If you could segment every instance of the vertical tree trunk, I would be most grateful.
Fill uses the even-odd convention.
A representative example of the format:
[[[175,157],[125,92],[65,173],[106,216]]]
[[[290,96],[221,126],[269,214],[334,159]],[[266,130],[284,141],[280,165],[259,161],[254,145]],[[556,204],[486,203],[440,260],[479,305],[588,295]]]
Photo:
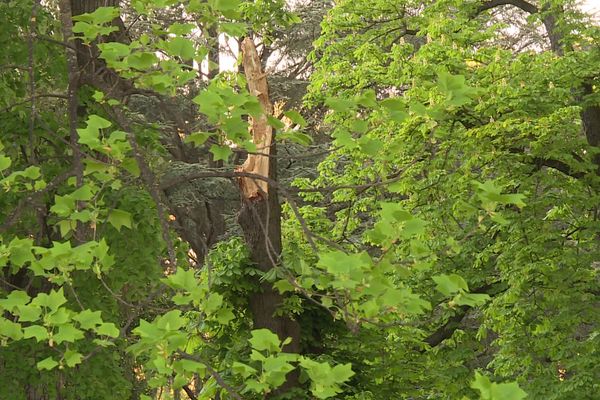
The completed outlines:
[[[263,180],[248,178],[241,178],[240,183],[243,204],[238,220],[243,230],[246,241],[250,251],[252,261],[265,273],[279,264],[281,253],[281,209],[277,194],[277,188]],[[283,297],[267,281],[260,284],[260,290],[250,297],[249,302],[253,316],[254,328],[266,328],[276,333],[281,340],[291,336],[292,342],[286,347],[286,351],[299,352],[300,326],[296,321],[287,316],[274,316],[283,301]],[[257,152],[262,154],[249,155],[245,163],[237,170],[263,176],[272,182],[276,181],[276,170],[275,147],[272,128],[268,125],[266,115],[259,118],[252,118],[251,124],[254,142],[257,146]],[[266,114],[272,114],[272,106],[269,99],[266,77],[262,70],[259,56],[251,39],[246,38],[242,45],[244,68],[250,93],[257,96]],[[279,390],[285,390],[297,385],[297,375],[289,374],[286,384]]]

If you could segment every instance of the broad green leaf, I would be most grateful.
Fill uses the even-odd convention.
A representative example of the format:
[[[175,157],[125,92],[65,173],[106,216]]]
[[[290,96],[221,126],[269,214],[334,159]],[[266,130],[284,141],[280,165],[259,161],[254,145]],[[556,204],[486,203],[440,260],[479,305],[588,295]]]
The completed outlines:
[[[283,129],[285,126],[285,124],[280,120],[279,119],[269,115],[267,117],[268,124],[269,123],[273,128],[278,129]]]
[[[42,326],[38,325],[33,325],[23,329],[23,337],[26,339],[31,338],[35,338],[37,342],[44,341],[48,339],[49,338],[49,334],[47,329]]]
[[[281,342],[276,334],[267,329],[256,329],[251,331],[251,337],[249,341],[252,347],[253,348],[260,351],[277,352],[280,350],[280,346]]]
[[[245,379],[254,374],[257,373],[257,370],[245,364],[235,361],[234,361],[232,365],[232,369],[233,373],[234,373],[241,376]]]
[[[222,31],[227,34],[233,37],[237,37],[244,36],[247,32],[247,25],[243,23],[224,22],[219,25]]]
[[[67,366],[69,367],[73,367],[81,363],[83,359],[83,355],[80,353],[76,351],[71,350],[67,350],[64,355],[64,359]]]
[[[180,37],[174,37],[165,42],[165,46],[168,52],[175,56],[180,57],[184,60],[190,60],[194,58],[195,52],[194,46],[192,41],[188,39]]]
[[[204,303],[204,311],[209,314],[213,313],[219,309],[222,305],[223,301],[223,297],[221,294],[217,293],[211,293],[208,298]]]
[[[0,336],[7,337],[14,340],[20,340],[23,336],[23,332],[21,328],[21,323],[16,323],[6,318],[0,317]]]
[[[469,306],[474,307],[480,306],[486,303],[490,298],[490,296],[486,294],[474,293],[460,293],[454,297],[453,301],[458,305],[465,305]]]
[[[436,283],[436,289],[441,293],[447,296],[460,291],[468,291],[468,286],[465,280],[460,276],[456,274],[451,274],[449,275],[443,274],[432,277],[432,278]]]
[[[78,21],[84,21],[89,23],[98,24],[103,24],[108,23],[112,21],[119,16],[119,7],[109,7],[103,6],[97,8],[92,12],[73,16],[73,20]]]
[[[10,253],[10,260],[13,265],[20,267],[27,263],[35,260],[35,256],[32,252],[33,241],[29,238],[23,239],[14,238],[9,244],[8,248]]]
[[[38,321],[41,315],[42,311],[41,307],[36,305],[30,304],[28,305],[18,305],[16,314],[19,316],[19,322],[31,322]]]
[[[7,297],[3,299],[0,299],[0,307],[5,310],[12,312],[15,308],[21,306],[25,306],[29,302],[30,298],[28,294],[24,291],[18,290],[14,290],[9,293]]]
[[[84,332],[78,329],[72,324],[65,324],[58,327],[58,333],[53,336],[53,338],[57,344],[61,344],[63,342],[68,342],[72,343],[78,340],[83,339],[84,335]]]
[[[154,53],[144,52],[138,52],[132,54],[128,56],[125,60],[126,65],[131,68],[136,69],[141,71],[145,71],[149,69],[159,61],[157,57]]]
[[[132,225],[132,221],[131,214],[126,211],[118,209],[114,209],[109,212],[108,221],[113,227],[119,231],[124,226],[131,229]]]
[[[184,142],[188,143],[192,143],[197,146],[200,146],[204,144],[208,138],[215,135],[215,133],[203,132],[196,132],[187,136],[184,140]]]
[[[294,286],[286,279],[276,281],[272,286],[280,292],[282,294],[289,291],[294,291]]]
[[[94,328],[93,328],[96,332],[97,334],[107,336],[114,338],[118,337],[120,333],[119,329],[116,327],[114,323],[101,323],[101,324]]]
[[[99,325],[103,323],[101,316],[101,311],[92,311],[89,309],[87,309],[73,316],[73,320],[79,322],[80,329],[92,329]]]
[[[0,155],[0,171],[2,171],[6,169],[10,166],[12,162],[10,158],[6,156],[2,155]]]
[[[196,24],[188,23],[182,23],[176,22],[172,24],[171,24],[168,29],[169,33],[172,33],[176,35],[186,35],[192,33],[192,31],[196,28]]]
[[[215,145],[212,145],[209,151],[213,154],[213,160],[216,161],[222,160],[224,161],[228,161],[229,157],[231,156],[232,152],[231,148],[228,146],[223,145],[219,145],[213,144]]]
[[[356,108],[356,104],[354,101],[340,98],[328,98],[324,101],[326,105],[333,110],[339,112],[345,112],[350,111]]]
[[[471,387],[479,391],[482,400],[521,400],[527,397],[527,393],[520,388],[516,382],[504,383],[494,383],[486,376],[476,372],[475,375],[475,380],[472,382]]]
[[[55,367],[59,365],[60,364],[51,357],[48,357],[43,360],[38,362],[36,365],[39,370],[51,370],[55,368]]]
[[[281,140],[288,140],[304,146],[309,146],[312,142],[312,137],[306,134],[300,132],[290,131],[289,132],[279,133],[275,136]]]
[[[40,293],[33,299],[31,304],[43,307],[53,311],[57,310],[59,307],[67,302],[67,298],[66,300],[62,286],[59,290],[51,290],[49,294],[44,293]]]
[[[300,113],[294,110],[289,110],[284,112],[284,115],[289,118],[292,122],[300,126],[301,127],[305,127],[307,124],[306,120],[303,117]]]
[[[72,199],[79,201],[87,201],[92,199],[94,195],[94,192],[92,188],[89,184],[84,184],[84,185],[77,189],[69,195]]]
[[[230,308],[220,308],[215,314],[216,319],[219,324],[226,325],[230,322],[235,319],[235,316]]]
[[[193,269],[188,269],[178,268],[176,273],[170,275],[166,278],[167,284],[174,288],[187,290],[189,293],[198,287],[198,283],[196,279],[195,274]]]
[[[119,42],[110,42],[108,43],[102,43],[98,44],[98,47],[101,51],[101,57],[110,62],[113,61],[120,60],[129,55],[132,49],[129,46]],[[100,92],[95,93],[101,93],[101,97],[97,98],[95,96],[95,100],[101,102],[104,98],[104,94]]]
[[[239,0],[213,0],[210,2],[212,2],[216,10],[221,11],[228,11],[235,10],[239,6],[240,2]]]
[[[184,325],[186,321],[182,316],[180,310],[172,310],[157,318],[155,321],[156,326],[167,331],[174,331],[180,329]]]

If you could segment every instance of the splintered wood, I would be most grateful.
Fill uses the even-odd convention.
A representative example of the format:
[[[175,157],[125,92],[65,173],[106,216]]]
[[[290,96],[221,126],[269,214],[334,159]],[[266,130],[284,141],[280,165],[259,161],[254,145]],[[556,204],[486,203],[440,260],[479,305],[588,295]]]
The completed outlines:
[[[257,154],[250,154],[244,164],[236,169],[236,171],[250,173],[259,175],[269,178],[269,173],[270,161],[269,156],[271,148],[273,136],[273,131],[267,120],[267,115],[272,115],[273,107],[269,99],[268,86],[266,76],[262,69],[260,59],[253,41],[249,38],[245,38],[242,44],[243,62],[244,70],[248,85],[249,93],[257,97],[265,113],[258,118],[250,117],[250,127],[252,134],[253,142],[257,147]],[[239,181],[241,190],[246,199],[266,198],[268,191],[268,186],[267,181],[248,177],[241,177]]]

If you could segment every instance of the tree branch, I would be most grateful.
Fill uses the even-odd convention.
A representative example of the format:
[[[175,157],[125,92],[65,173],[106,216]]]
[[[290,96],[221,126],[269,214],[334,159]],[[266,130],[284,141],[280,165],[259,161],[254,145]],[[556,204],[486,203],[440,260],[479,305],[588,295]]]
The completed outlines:
[[[534,5],[526,1],[522,0],[490,0],[483,3],[478,7],[477,12],[478,14],[484,11],[497,7],[505,5],[511,5],[516,7],[528,13],[533,14],[538,12],[538,8]]]

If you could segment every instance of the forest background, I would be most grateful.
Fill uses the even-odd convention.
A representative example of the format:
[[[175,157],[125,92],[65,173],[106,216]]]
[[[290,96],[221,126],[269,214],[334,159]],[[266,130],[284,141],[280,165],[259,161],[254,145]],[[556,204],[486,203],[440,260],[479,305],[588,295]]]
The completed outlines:
[[[353,0],[310,0],[288,4],[280,0],[28,0],[0,2],[0,286],[0,399],[413,399],[597,399],[600,392],[600,221],[600,32],[593,4],[566,0]]]

